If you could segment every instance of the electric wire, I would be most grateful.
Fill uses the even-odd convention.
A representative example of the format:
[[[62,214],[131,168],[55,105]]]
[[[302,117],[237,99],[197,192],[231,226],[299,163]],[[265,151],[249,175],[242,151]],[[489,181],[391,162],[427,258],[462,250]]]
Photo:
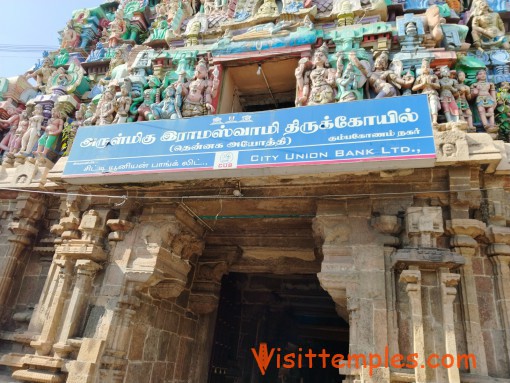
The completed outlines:
[[[244,194],[243,196],[225,195],[197,195],[175,196],[142,196],[125,194],[119,195],[98,194],[88,193],[58,192],[54,191],[34,190],[19,188],[0,187],[0,191],[9,191],[50,195],[77,197],[88,197],[105,198],[126,200],[173,200],[179,202],[186,200],[246,200],[250,199],[255,200],[262,200],[303,199],[320,199],[343,198],[370,198],[382,196],[394,196],[428,194],[448,194],[458,192],[468,192],[506,190],[504,187],[487,188],[477,188],[453,190],[436,190],[414,191],[374,193],[342,194],[307,195],[308,196],[298,195],[268,196],[248,196]],[[119,189],[119,192],[126,193],[126,190]]]

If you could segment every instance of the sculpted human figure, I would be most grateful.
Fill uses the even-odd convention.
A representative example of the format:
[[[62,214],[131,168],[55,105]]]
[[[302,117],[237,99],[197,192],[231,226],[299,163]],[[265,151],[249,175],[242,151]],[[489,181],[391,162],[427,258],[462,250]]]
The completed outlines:
[[[450,122],[455,122],[459,121],[459,111],[455,97],[458,93],[457,89],[458,85],[456,80],[450,77],[451,72],[448,66],[442,66],[440,69],[440,77],[439,81],[440,87],[440,95],[441,105],[447,121]]]
[[[182,111],[182,117],[191,117],[205,115],[214,113],[215,109],[212,105],[212,99],[217,93],[219,82],[218,77],[219,73],[216,67],[213,73],[213,80],[209,79],[209,70],[207,64],[203,58],[196,65],[194,76],[189,83],[184,84],[183,89],[184,97]]]
[[[263,17],[267,17],[274,16],[278,15],[278,7],[275,0],[264,0],[262,4],[257,11],[257,12],[254,17],[256,18]]]
[[[389,68],[389,56],[387,51],[383,51],[375,60],[373,67],[371,69],[361,63],[353,52],[348,56],[350,60],[368,79],[368,83],[370,87],[376,95],[376,99],[387,97],[391,97],[399,95],[399,90],[402,86],[406,87],[410,87],[415,79],[408,75],[401,77],[400,75],[399,70],[395,71]]]
[[[173,119],[182,118],[180,109],[182,105],[182,99],[181,90],[176,91],[176,87],[172,86],[167,87],[163,93],[164,99],[159,103],[153,103],[150,107],[152,114],[152,119],[158,120],[161,119]]]
[[[5,120],[0,119],[0,129],[5,130],[9,130],[4,136],[0,144],[0,149],[4,151],[8,151],[10,144],[14,136],[16,130],[20,121],[21,114],[19,109],[13,109],[9,114],[9,118]]]
[[[124,20],[124,12],[122,9],[118,9],[115,14],[115,19],[110,23],[109,28],[109,37],[108,35],[109,47],[112,48],[118,46],[119,42],[126,31],[127,30],[126,23]]]
[[[71,21],[69,22],[68,22],[62,33],[61,49],[62,48],[75,48],[79,45],[80,41],[80,36],[75,30],[73,26]]]
[[[130,95],[128,86],[125,83],[121,88],[121,96],[117,100],[116,105],[117,103],[117,114],[113,122],[114,124],[127,122],[128,114],[132,103],[132,99]]]
[[[41,67],[32,73],[27,75],[26,74],[26,79],[35,78],[37,83],[38,88],[43,92],[47,83],[52,74],[57,70],[52,67],[52,63],[50,59],[46,58],[43,63]]]
[[[20,115],[20,120],[18,125],[13,135],[10,140],[9,145],[9,151],[8,156],[13,157],[19,150],[21,146],[22,142],[22,138],[28,128],[29,124],[28,111],[22,111]]]
[[[148,83],[149,88],[143,91],[143,101],[141,105],[137,109],[138,113],[138,117],[137,121],[147,121],[151,119],[151,105],[155,103],[160,103],[161,93],[159,88],[161,84],[160,80],[155,76],[149,76]]]
[[[307,105],[317,105],[335,102],[335,93],[333,87],[335,84],[335,71],[330,68],[328,57],[328,49],[325,43],[320,47],[315,50],[313,57],[311,70],[307,70],[309,62],[306,58],[301,59],[295,72],[297,84],[298,97],[296,101],[296,106]]]
[[[111,89],[107,89],[103,94],[103,96],[99,102],[98,107],[96,111],[96,115],[98,116],[97,125],[107,125],[112,124],[115,117],[116,105],[114,98],[114,94]]]
[[[477,74],[477,82],[471,85],[471,94],[476,97],[476,104],[480,117],[482,123],[487,132],[492,133],[497,132],[498,128],[495,125],[495,119],[494,112],[496,105],[496,93],[494,84],[487,81],[487,75],[485,70],[480,70]]]
[[[440,88],[439,79],[433,72],[430,68],[429,60],[425,59],[422,62],[421,73],[416,80],[412,90],[427,95],[433,124],[437,124],[438,111],[441,108],[440,103],[438,92],[437,92]]]
[[[457,87],[458,93],[457,104],[460,111],[460,117],[468,123],[468,132],[474,132],[475,130],[473,125],[473,121],[472,112],[469,106],[468,102],[471,98],[471,91],[470,87],[464,84],[466,77],[465,73],[462,71],[457,71],[457,78],[458,82]]]
[[[472,30],[473,46],[477,48],[487,48],[500,47],[506,49],[510,49],[510,45],[505,35],[505,27],[500,15],[492,10],[489,6],[486,0],[477,0],[473,2],[472,11]]]
[[[54,149],[58,138],[61,133],[63,129],[64,122],[62,116],[62,114],[59,110],[58,106],[55,106],[52,110],[51,118],[49,119],[46,127],[45,132],[38,141],[38,148],[33,154],[46,156],[50,149]]]
[[[345,102],[354,101],[358,100],[362,98],[362,93],[358,90],[359,86],[358,81],[354,67],[352,63],[348,63],[346,67],[341,76],[337,78],[336,82],[338,87],[338,97],[339,102]],[[339,69],[337,66],[337,71]]]
[[[41,130],[42,124],[44,120],[43,112],[43,108],[41,104],[37,104],[34,109],[34,113],[32,117],[30,117],[27,131],[23,134],[21,142],[21,147],[19,152],[16,156],[26,156],[30,154],[32,149],[35,145],[37,141],[41,134]]]

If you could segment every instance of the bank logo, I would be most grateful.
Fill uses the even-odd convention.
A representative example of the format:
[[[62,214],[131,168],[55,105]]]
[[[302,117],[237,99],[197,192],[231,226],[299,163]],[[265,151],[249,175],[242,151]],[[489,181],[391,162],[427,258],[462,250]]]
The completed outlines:
[[[238,151],[228,151],[224,152],[219,152],[215,154],[214,169],[233,169],[237,168],[238,158]]]

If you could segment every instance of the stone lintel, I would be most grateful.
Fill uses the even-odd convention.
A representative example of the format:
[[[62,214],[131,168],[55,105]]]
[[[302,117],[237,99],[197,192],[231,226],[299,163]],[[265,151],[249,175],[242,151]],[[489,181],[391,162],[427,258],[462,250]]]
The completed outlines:
[[[29,370],[21,370],[15,371],[12,375],[12,377],[18,380],[31,382],[46,383],[59,383],[64,382],[64,376],[60,374],[55,372],[45,371],[39,371],[31,369]]]
[[[396,251],[391,257],[391,267],[397,269],[404,269],[410,266],[417,266],[422,269],[438,269],[442,267],[450,269],[455,269],[460,267],[465,264],[465,260],[463,256],[445,249],[429,248],[404,248]]]
[[[60,245],[56,247],[56,254],[72,259],[90,259],[94,261],[101,262],[107,260],[107,255],[104,251],[102,247],[95,244],[87,243],[79,243],[79,240],[78,243],[67,243]]]

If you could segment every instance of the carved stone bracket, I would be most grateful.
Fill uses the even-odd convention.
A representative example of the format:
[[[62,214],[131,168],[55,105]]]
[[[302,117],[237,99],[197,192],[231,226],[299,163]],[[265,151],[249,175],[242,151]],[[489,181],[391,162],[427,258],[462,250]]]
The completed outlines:
[[[452,236],[450,241],[452,248],[454,248],[457,253],[464,255],[474,255],[475,250],[478,246],[478,242],[474,239],[485,236],[486,224],[480,221],[472,219],[453,219],[446,222],[446,232]]]
[[[380,215],[382,216],[373,217],[371,221],[371,226],[384,236],[383,239],[383,243],[385,246],[396,247],[400,246],[400,240],[397,235],[402,231],[402,220],[398,217],[394,215]]]
[[[216,309],[218,305],[222,279],[224,275],[228,273],[231,264],[241,256],[241,249],[237,247],[219,247],[221,248],[206,249],[205,253],[199,260],[196,267],[197,268],[193,282],[189,302],[189,306],[191,310],[197,314],[207,314],[212,312]]]

